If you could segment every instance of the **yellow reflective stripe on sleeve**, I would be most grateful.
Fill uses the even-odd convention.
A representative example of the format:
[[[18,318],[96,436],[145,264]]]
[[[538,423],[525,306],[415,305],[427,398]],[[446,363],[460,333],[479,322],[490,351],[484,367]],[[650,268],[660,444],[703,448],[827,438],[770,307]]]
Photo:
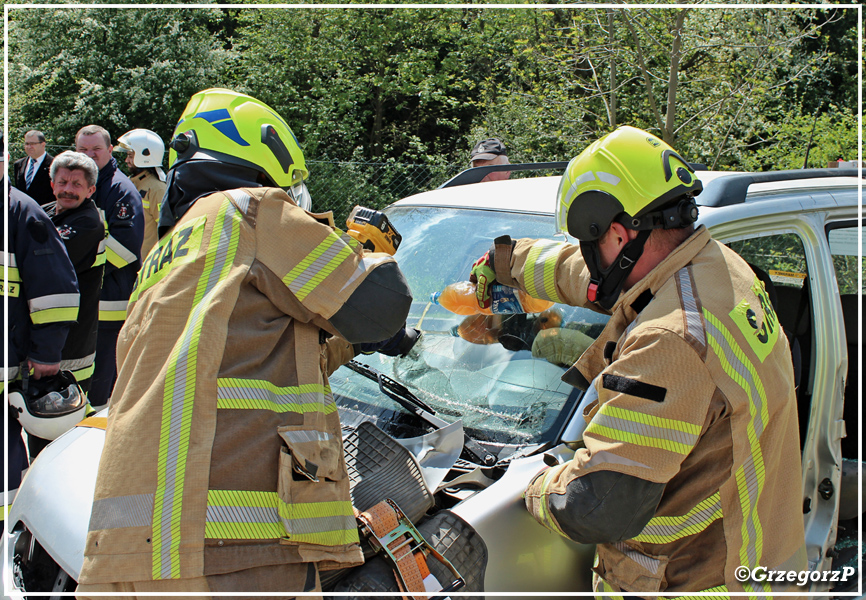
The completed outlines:
[[[555,269],[559,253],[564,243],[547,240],[539,240],[533,244],[528,253],[525,265],[525,276],[524,281],[527,293],[531,296],[555,302],[562,302],[556,291],[555,280]]]
[[[652,518],[640,534],[633,539],[640,542],[659,544],[669,543],[687,536],[697,534],[706,529],[709,525],[723,516],[720,496],[718,492],[701,502],[684,516],[661,516]]]
[[[538,518],[540,523],[550,530],[564,537],[568,537],[559,527],[550,514],[548,508],[548,500],[549,496],[548,487],[555,473],[555,468],[549,468],[544,474],[541,486],[541,496],[538,502],[539,511]]]
[[[90,366],[80,369],[75,370],[65,369],[70,371],[78,383],[92,377],[95,370],[95,365],[91,364]]]
[[[96,257],[92,266],[96,267],[106,263],[106,258],[105,240],[101,240],[99,244]]]
[[[13,267],[9,266],[11,267],[6,267],[6,277],[7,281],[12,282],[16,282],[20,283],[21,282],[19,269],[17,267]]]
[[[204,268],[197,284],[190,316],[171,353],[166,375],[158,452],[157,479],[153,516],[152,576],[154,580],[180,578],[179,550],[181,539],[180,525],[192,412],[196,391],[196,378],[195,367],[203,320],[214,298],[220,290],[219,284],[227,275],[232,265],[239,238],[242,215],[227,198],[220,207],[208,245]]]
[[[217,409],[250,409],[271,410],[279,413],[288,412],[306,413],[315,412],[334,413],[337,409],[329,386],[318,384],[306,384],[298,386],[279,387],[267,381],[246,379],[220,378],[217,382]]]
[[[765,426],[769,419],[765,390],[754,366],[745,353],[738,345],[730,331],[708,310],[704,309],[709,344],[718,358],[723,369],[743,390],[749,399],[750,422],[747,431],[751,452],[744,462],[736,468],[735,473],[743,519],[741,531],[743,544],[739,551],[741,565],[753,568],[761,565],[763,545],[763,533],[758,511],[758,504],[765,482],[765,470],[762,452],[759,441]],[[760,588],[747,581],[743,586],[749,591],[772,591],[768,583],[763,581]]]
[[[598,435],[614,440],[647,447],[657,448],[680,454],[688,454],[696,443],[701,430],[701,426],[682,421],[658,417],[605,404],[600,409],[585,430],[585,434]]]
[[[41,310],[35,312],[31,312],[30,316],[33,324],[43,324],[76,321],[78,316],[78,306],[67,308],[57,308]]]
[[[285,538],[292,541],[323,545],[345,545],[359,541],[353,509],[350,501],[338,501],[286,504],[276,493],[226,490],[209,490],[205,529],[205,539],[270,539]],[[312,483],[301,482],[301,485],[317,485]]]
[[[331,273],[345,260],[354,253],[336,234],[329,234],[318,246],[289,272],[283,279],[284,284],[302,301]]]
[[[113,236],[109,235],[105,240],[106,254],[106,260],[119,269],[138,260],[136,254],[128,249]]]
[[[112,321],[125,321],[126,317],[126,310],[120,311],[105,311],[99,310],[99,321],[105,322]]]

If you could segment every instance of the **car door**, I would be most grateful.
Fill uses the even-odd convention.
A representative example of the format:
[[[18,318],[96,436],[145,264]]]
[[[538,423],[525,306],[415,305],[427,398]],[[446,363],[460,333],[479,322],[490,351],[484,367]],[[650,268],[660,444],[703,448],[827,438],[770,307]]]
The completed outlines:
[[[741,219],[730,219],[711,228],[714,236],[739,253],[757,272],[766,274],[765,285],[773,289],[778,317],[789,339],[796,372],[799,362],[798,408],[802,454],[804,499],[803,504],[807,549],[810,570],[831,569],[837,532],[840,487],[843,459],[841,444],[846,428],[843,418],[843,403],[849,360],[841,298],[856,293],[856,257],[851,261],[851,228],[856,232],[856,189],[840,192],[843,203],[830,191],[814,192],[808,197],[782,203],[768,201],[763,209],[743,205]],[[812,590],[828,589],[830,584],[818,583]]]

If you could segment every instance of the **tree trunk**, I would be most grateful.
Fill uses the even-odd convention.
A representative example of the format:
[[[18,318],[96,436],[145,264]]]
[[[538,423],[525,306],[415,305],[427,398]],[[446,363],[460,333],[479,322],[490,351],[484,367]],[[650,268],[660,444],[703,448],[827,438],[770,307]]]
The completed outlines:
[[[614,9],[608,9],[609,44],[610,58],[610,81],[609,122],[611,129],[615,129],[617,125],[617,116],[616,112],[617,108],[616,99],[616,57],[615,46],[614,25],[615,13]]]
[[[383,152],[382,139],[382,133],[384,117],[384,103],[381,91],[381,86],[374,86],[372,102],[373,106],[374,117],[372,129],[370,135],[371,157],[376,158],[382,157]]]
[[[678,76],[679,68],[682,52],[682,32],[684,20],[686,15],[690,9],[682,9],[677,15],[673,30],[673,42],[671,54],[670,71],[668,83],[668,90],[665,125],[663,132],[663,140],[669,144],[673,145],[676,110],[676,96],[678,84]]]

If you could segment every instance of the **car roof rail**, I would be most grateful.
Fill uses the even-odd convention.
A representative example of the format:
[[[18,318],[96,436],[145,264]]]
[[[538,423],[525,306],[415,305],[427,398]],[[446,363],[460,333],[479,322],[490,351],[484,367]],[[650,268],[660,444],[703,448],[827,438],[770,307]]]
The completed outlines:
[[[756,183],[763,183],[834,177],[858,177],[858,170],[851,168],[818,168],[748,173],[734,173],[717,178],[707,183],[706,188],[696,197],[697,205],[707,207],[721,207],[744,203],[749,186]]]
[[[532,163],[523,163],[503,165],[489,165],[470,168],[465,170],[448,180],[437,188],[438,189],[476,183],[480,182],[488,173],[499,171],[521,171],[544,170],[564,170],[568,165],[570,161],[552,161],[554,162]],[[706,165],[697,163],[687,163],[696,171],[707,171]]]
[[[488,173],[499,171],[513,171],[546,170],[554,169],[557,170],[563,170],[568,166],[568,161],[554,161],[556,162],[533,163],[525,163],[501,165],[490,165],[470,168],[461,172],[441,185],[437,189],[452,187],[480,182]]]

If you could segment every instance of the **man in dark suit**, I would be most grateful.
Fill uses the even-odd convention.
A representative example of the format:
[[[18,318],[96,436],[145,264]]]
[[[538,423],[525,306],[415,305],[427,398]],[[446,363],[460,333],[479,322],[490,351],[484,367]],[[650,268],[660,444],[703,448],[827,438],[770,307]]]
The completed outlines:
[[[26,132],[24,147],[27,158],[20,159],[14,163],[14,186],[34,199],[42,206],[55,200],[51,187],[49,171],[54,157],[46,153],[46,140],[44,134],[36,129]]]

